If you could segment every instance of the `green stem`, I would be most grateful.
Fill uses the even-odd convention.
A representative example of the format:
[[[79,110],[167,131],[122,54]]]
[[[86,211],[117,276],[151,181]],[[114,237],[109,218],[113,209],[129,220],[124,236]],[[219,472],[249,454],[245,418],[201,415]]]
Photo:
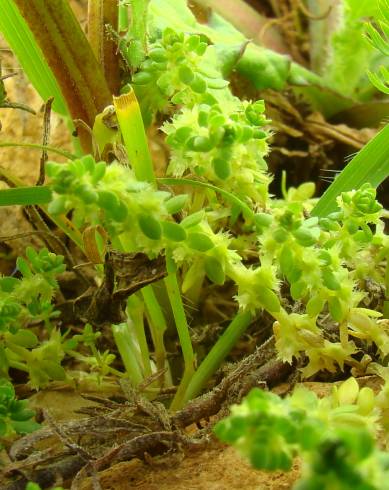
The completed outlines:
[[[21,147],[35,149],[42,151],[43,150],[57,154],[63,156],[68,159],[73,160],[77,158],[74,154],[62,149],[44,145],[38,144],[29,143],[13,142],[0,142],[0,147]]]
[[[182,351],[184,363],[184,373],[179,387],[170,407],[173,411],[179,409],[183,404],[183,398],[188,385],[195,371],[195,358],[184,308],[176,274],[174,261],[171,256],[167,252],[167,264],[168,276],[164,279],[174,318]]]
[[[113,336],[127,373],[134,386],[138,386],[143,380],[143,375],[140,366],[140,362],[139,352],[137,351],[137,347],[134,342],[133,336],[129,327],[126,323],[120,323],[122,324],[112,325]],[[131,319],[128,321],[132,323]]]
[[[165,378],[165,382],[169,381],[171,379],[169,365],[167,364],[166,351],[164,343],[164,334],[167,329],[166,319],[165,318],[162,310],[154,292],[153,287],[150,285],[142,288],[141,292],[146,306],[148,317],[150,330],[155,350],[155,359],[158,372],[168,367],[168,372]],[[162,383],[163,379],[161,376],[160,380]],[[171,383],[166,383],[168,385]]]
[[[385,282],[386,298],[384,299],[383,314],[383,318],[388,319],[389,319],[389,253],[388,251],[386,255]]]
[[[255,219],[255,214],[253,210],[244,202],[233,194],[225,190],[213,185],[206,182],[198,181],[190,179],[184,178],[158,178],[157,181],[162,184],[174,186],[175,185],[188,185],[212,190],[224,197],[228,201],[237,206],[241,209],[244,216],[251,219]]]
[[[76,228],[71,228],[72,222],[62,215],[57,215],[55,216],[48,213],[46,205],[38,207],[43,211],[46,216],[60,229],[75,243],[82,252],[84,252],[84,246],[81,234]]]
[[[143,317],[144,315],[144,311],[143,304],[136,295],[133,295],[128,298],[127,307],[127,314],[129,319],[133,324],[138,342],[141,354],[144,371],[145,376],[149,376],[152,374],[152,370],[150,360],[150,354],[145,333]]]
[[[144,60],[147,48],[147,17],[149,0],[131,0],[131,11],[130,26],[127,35],[127,39],[130,44],[130,49],[128,50],[129,56],[129,61],[132,69],[134,70],[138,68],[142,62]]]
[[[118,9],[117,0],[89,0],[88,5],[88,39],[97,60],[101,66],[106,80],[111,92],[117,94],[120,87],[119,64],[119,58],[116,52],[116,43],[106,32],[106,26],[110,25],[115,31],[118,24]]]
[[[231,351],[250,324],[252,320],[252,316],[250,312],[247,311],[238,313],[222,335],[217,341],[202,362],[192,377],[183,397],[180,402],[182,407],[187,402],[200,394],[201,391],[205,386],[207,382],[217,370],[223,361]]]
[[[128,5],[119,5],[118,21],[118,25],[119,33],[121,33],[127,30],[129,25]]]
[[[9,367],[20,370],[24,372],[29,373],[29,371],[28,367],[24,364],[20,362],[11,360],[9,360]]]

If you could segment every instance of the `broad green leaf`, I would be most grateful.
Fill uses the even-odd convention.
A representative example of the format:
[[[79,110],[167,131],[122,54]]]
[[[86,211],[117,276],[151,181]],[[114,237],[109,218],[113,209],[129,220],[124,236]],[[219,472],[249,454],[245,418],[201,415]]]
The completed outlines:
[[[121,132],[128,155],[130,163],[138,180],[155,183],[155,178],[153,166],[141,113],[139,105],[132,87],[129,93],[124,94],[119,97],[114,97],[114,104]]]
[[[212,14],[209,25],[198,23],[188,7],[186,0],[151,0],[149,10],[154,25],[159,29],[170,27],[177,31],[201,33],[208,37],[217,46],[218,54],[218,59],[228,62],[231,58],[230,53],[234,56],[237,46],[243,46],[247,41],[246,37],[218,14]],[[238,63],[237,70],[251,81],[257,89],[268,88],[281,89],[285,84],[291,74],[305,83],[309,82],[321,85],[320,78],[299,65],[293,63],[285,56],[254,44],[249,44],[246,48],[241,59]]]
[[[44,101],[51,97],[54,97],[53,109],[58,113],[64,116],[68,116],[68,111],[59,87],[52,72],[48,66],[41,51],[34,38],[29,28],[12,0],[1,0],[0,31],[13,51],[27,76]]]
[[[45,204],[50,202],[51,198],[51,191],[50,187],[44,186],[37,186],[33,187],[21,187],[8,189],[4,189],[0,190],[0,206],[23,205],[32,205]]]

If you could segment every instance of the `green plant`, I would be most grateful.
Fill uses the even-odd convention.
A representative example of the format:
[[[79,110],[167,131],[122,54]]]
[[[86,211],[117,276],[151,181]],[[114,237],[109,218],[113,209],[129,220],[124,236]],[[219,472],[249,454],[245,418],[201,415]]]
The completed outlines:
[[[28,482],[26,487],[25,490],[42,490],[40,486],[36,483],[32,482]],[[63,490],[63,488],[61,487],[56,486],[55,488],[54,486],[52,490]]]
[[[356,158],[328,191],[313,208],[313,186],[305,184],[282,200],[270,199],[268,189],[270,179],[265,161],[268,132],[263,101],[243,101],[232,95],[225,75],[238,60],[233,57],[232,40],[245,38],[231,32],[225,23],[211,27],[198,24],[183,2],[179,3],[175,30],[166,24],[166,15],[172,5],[165,1],[152,1],[150,5],[150,41],[145,42],[145,24],[137,19],[148,2],[133,3],[134,17],[127,33],[119,45],[130,70],[132,86],[122,88],[123,94],[99,114],[108,100],[106,86],[100,74],[95,81],[90,80],[93,62],[84,67],[88,93],[83,95],[84,121],[90,125],[95,139],[96,158],[87,154],[60,164],[49,162],[45,167],[50,184],[36,188],[29,196],[23,188],[2,191],[3,204],[37,204],[59,224],[64,215],[71,213],[76,234],[64,228],[79,247],[84,248],[78,237],[89,227],[102,228],[114,248],[122,253],[145,253],[152,259],[165,255],[168,275],[164,281],[165,300],[158,299],[151,285],[128,298],[127,322],[112,326],[114,337],[128,375],[136,386],[156,369],[151,358],[153,347],[158,369],[170,369],[163,338],[169,322],[175,324],[184,357],[183,377],[171,407],[178,408],[200,392],[257,313],[264,309],[275,319],[274,329],[279,356],[286,361],[301,357],[308,359],[302,373],[309,376],[322,369],[334,371],[347,365],[358,365],[359,349],[353,339],[376,345],[379,358],[384,359],[388,352],[387,332],[379,322],[380,313],[361,306],[364,295],[364,279],[367,275],[383,286],[387,283],[386,262],[388,243],[383,230],[382,208],[375,200],[375,191],[365,180],[376,186],[386,177],[386,151],[381,143],[387,136],[386,128]],[[50,324],[53,312],[50,300],[36,289],[35,302],[47,307],[47,317],[26,317],[25,324],[42,319],[51,338],[40,344],[30,329],[14,326],[15,331],[3,335],[8,362],[28,372],[33,386],[43,386],[51,379],[70,380],[61,364],[66,355],[78,358],[103,375],[122,375],[110,366],[114,355],[107,352],[100,354],[95,343],[98,334],[86,327],[85,334],[68,339]],[[227,281],[235,283],[237,312],[223,335],[196,366],[196,353],[192,345],[183,295],[187,295],[198,305],[200,286],[208,281],[220,287]],[[149,124],[159,113],[174,114],[161,126],[172,155],[166,173],[173,177],[156,180],[147,142],[136,92],[144,120]],[[64,47],[54,32],[59,16],[46,5],[45,15],[52,26],[51,47],[44,47],[44,54],[50,65],[54,48],[67,51],[64,62],[75,84],[80,74],[74,63],[79,58],[70,39]],[[18,288],[40,278],[41,270],[35,269],[29,272],[21,260],[23,280],[2,279],[8,285],[3,298],[18,298],[21,311],[30,310]],[[131,167],[117,162],[109,164],[99,159],[123,140]],[[80,109],[58,67],[51,65],[74,117]],[[329,341],[319,323],[326,314],[338,326],[338,337]],[[36,17],[22,9],[22,13],[42,46],[43,38],[38,30]],[[63,28],[67,32],[75,23],[65,2],[60,1],[66,21]],[[352,170],[360,160],[366,161],[370,156],[372,161],[361,176]],[[159,184],[185,186],[185,193],[158,189]],[[34,358],[51,368],[37,374],[31,366]],[[87,56],[91,57],[86,39],[77,30],[77,38]],[[29,345],[15,346],[15,334],[30,338]],[[153,346],[147,344],[143,321],[146,315]],[[76,348],[80,340],[90,350],[91,356],[82,355]],[[104,244],[97,237],[95,247],[102,258]],[[102,89],[99,102],[89,103],[95,91]],[[48,345],[56,345],[50,359],[45,357]],[[297,312],[290,307],[290,300],[300,303]],[[248,58],[238,61],[243,70]],[[51,293],[57,287],[51,276]],[[117,123],[111,124],[109,118],[116,115]],[[269,62],[282,59],[269,56]],[[281,293],[280,283],[287,285]],[[84,137],[84,148],[90,147]]]
[[[20,183],[2,170],[4,177],[18,188],[0,191],[0,205],[37,204],[85,254],[92,247],[96,278],[110,299],[121,296],[119,315],[107,317],[124,369],[113,368],[114,353],[97,349],[100,323],[92,319],[77,336],[59,331],[53,297],[58,288],[55,276],[65,269],[61,258],[46,251],[27,250],[28,261],[19,258],[18,266],[23,278],[5,277],[0,280],[0,299],[2,306],[1,352],[4,377],[12,367],[26,372],[33,387],[44,387],[52,380],[72,383],[77,376],[64,368],[69,355],[87,365],[99,382],[109,377],[128,376],[136,387],[157,372],[166,372],[156,389],[178,385],[170,407],[176,410],[201,392],[257,314],[265,310],[273,319],[278,356],[286,362],[301,358],[305,377],[323,370],[335,372],[346,367],[366,368],[359,353],[373,344],[375,360],[383,363],[389,352],[389,337],[380,306],[375,311],[363,303],[368,299],[367,276],[381,288],[388,287],[387,261],[389,245],[384,229],[384,210],[376,200],[375,187],[388,176],[387,126],[360,152],[317,203],[313,198],[315,188],[310,182],[284,192],[284,200],[269,196],[270,177],[265,160],[268,150],[269,129],[263,100],[243,101],[232,94],[227,78],[234,67],[259,87],[281,88],[288,81],[320,83],[318,76],[274,53],[247,44],[243,36],[217,15],[209,25],[198,24],[184,1],[132,1],[132,21],[128,24],[126,2],[120,2],[120,32],[116,32],[115,14],[108,33],[117,41],[127,71],[121,84],[121,95],[111,99],[110,88],[115,81],[104,56],[108,38],[100,38],[101,18],[91,17],[90,45],[81,31],[66,1],[58,0],[58,10],[49,2],[36,0],[29,12],[24,1],[6,2],[6,9],[17,17],[5,17],[3,29],[27,70],[29,62],[11,30],[23,23],[23,35],[27,36],[27,22],[43,53],[35,52],[33,61],[49,64],[72,116],[84,119],[84,131],[80,132],[83,150],[63,163],[46,162],[47,185],[29,189],[18,187]],[[186,297],[198,308],[202,285],[221,287],[228,283],[234,286],[233,303],[225,331],[207,352],[199,352],[193,347]],[[111,248],[126,257],[145,253],[150,261],[165,257],[165,278],[154,286],[147,280],[134,290],[119,277],[107,278]],[[163,178],[156,176],[144,128],[164,115],[161,131],[171,155]],[[175,327],[182,354],[182,365],[172,373],[164,337],[169,327]],[[324,318],[335,326],[332,338],[323,327]],[[36,323],[44,324],[42,339],[33,331]],[[154,382],[145,393],[152,399],[156,392]],[[100,2],[111,14],[112,1]],[[55,53],[63,54],[61,66],[56,62]],[[41,17],[48,25],[47,32],[41,29]],[[350,11],[358,27],[360,15]],[[57,32],[60,24],[66,42]],[[171,10],[177,13],[172,26]],[[51,74],[46,65],[44,80]]]
[[[367,24],[366,29],[367,36],[371,44],[387,58],[389,55],[389,4],[387,0],[379,0],[378,4],[379,6],[379,12],[376,16],[378,26],[376,27],[371,24]],[[388,86],[389,80],[389,72],[386,66],[384,64],[380,66],[379,75],[370,71],[368,73],[369,78],[375,87],[386,94],[389,94],[389,90]]]
[[[375,445],[374,437],[377,430],[380,413],[373,391],[366,387],[360,389],[354,378],[350,378],[338,388],[334,385],[332,395],[321,399],[304,387],[295,388],[293,394],[284,399],[259,389],[253,389],[241,404],[232,406],[230,417],[217,423],[214,430],[219,439],[233,445],[255,468],[269,471],[280,470],[290,470],[297,455],[302,458],[302,478],[295,484],[294,489],[335,489],[382,490],[388,488],[388,454],[381,451]]]
[[[0,448],[1,446],[1,441],[11,438],[17,434],[27,434],[39,428],[39,424],[34,421],[35,412],[28,408],[28,400],[18,400],[16,397],[14,388],[11,382],[1,377],[0,380]]]

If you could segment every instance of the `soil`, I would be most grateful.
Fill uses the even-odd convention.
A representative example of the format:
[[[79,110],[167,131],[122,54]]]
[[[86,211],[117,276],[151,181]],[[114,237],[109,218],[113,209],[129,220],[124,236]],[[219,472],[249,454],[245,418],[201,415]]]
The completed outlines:
[[[182,461],[167,465],[162,461],[150,466],[137,459],[131,461],[127,463],[121,463],[103,472],[99,476],[103,490],[127,490],[133,488],[140,490],[238,490],[242,489],[249,490],[289,490],[298,477],[299,471],[297,463],[289,473],[276,472],[271,474],[253,470],[245,461],[238,457],[234,449],[230,447],[225,447],[215,441],[207,450],[185,456]],[[93,490],[92,482],[88,481],[82,486],[80,490]]]

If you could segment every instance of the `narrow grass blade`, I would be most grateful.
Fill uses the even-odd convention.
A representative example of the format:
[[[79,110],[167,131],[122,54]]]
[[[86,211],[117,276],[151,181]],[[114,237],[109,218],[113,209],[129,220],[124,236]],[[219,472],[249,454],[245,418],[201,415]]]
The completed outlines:
[[[0,206],[25,205],[36,205],[49,203],[51,199],[51,191],[50,187],[44,186],[35,186],[33,187],[20,187],[16,188],[4,189],[0,190]]]
[[[139,105],[133,90],[131,91],[118,97],[114,97],[114,104],[121,132],[127,152],[131,166],[134,170],[136,178],[141,181],[144,181],[156,184],[154,171],[141,113]]]
[[[357,189],[363,184],[367,182],[376,187],[384,181],[389,175],[389,125],[387,125],[361,150],[357,154],[336,178],[331,186],[326,191],[316,204],[312,211],[312,216],[324,217],[337,209],[336,198],[343,192]]]
[[[58,113],[64,116],[68,116],[68,111],[60,89],[52,72],[48,66],[45,60],[41,50],[37,44],[27,24],[12,0],[1,0],[0,30],[22,67],[27,76],[44,101],[54,96],[53,109]]]
[[[0,142],[0,147],[20,147],[34,149],[42,151],[43,150],[60,155],[66,158],[72,160],[76,160],[77,156],[65,150],[60,149],[55,147],[38,144],[31,143],[11,142]]]
[[[237,343],[239,339],[247,329],[252,321],[252,315],[248,311],[243,312],[239,312],[219,338],[198,368],[190,381],[182,401],[185,403],[199,395],[206,385],[208,381],[214,374]]]
[[[50,202],[50,198],[48,201],[38,204],[40,210],[52,221],[79,247],[81,251],[84,251],[84,247],[83,243],[82,236],[79,230],[75,228],[72,222],[65,216],[61,215],[57,216],[49,215],[46,204]],[[23,181],[19,178],[13,175],[8,171],[0,166],[0,177],[7,183],[12,186],[12,190],[14,190],[27,187]],[[39,186],[40,189],[44,186]]]

